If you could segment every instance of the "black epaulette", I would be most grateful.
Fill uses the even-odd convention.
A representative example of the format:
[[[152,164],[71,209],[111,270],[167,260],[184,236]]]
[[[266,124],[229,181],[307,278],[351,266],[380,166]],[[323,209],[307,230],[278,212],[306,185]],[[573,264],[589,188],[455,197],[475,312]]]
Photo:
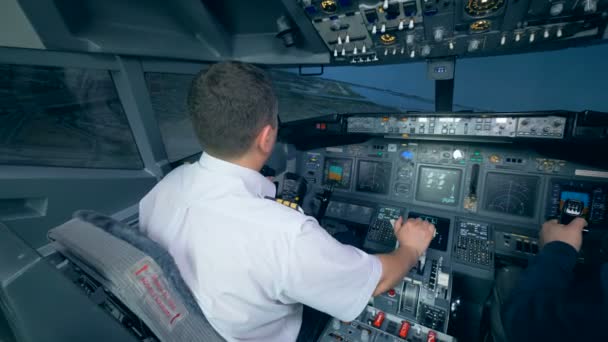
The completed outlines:
[[[266,196],[265,199],[271,200],[290,208],[299,211],[300,213],[304,213],[303,209],[295,202],[287,201],[289,200],[284,200],[280,198],[275,198]]]

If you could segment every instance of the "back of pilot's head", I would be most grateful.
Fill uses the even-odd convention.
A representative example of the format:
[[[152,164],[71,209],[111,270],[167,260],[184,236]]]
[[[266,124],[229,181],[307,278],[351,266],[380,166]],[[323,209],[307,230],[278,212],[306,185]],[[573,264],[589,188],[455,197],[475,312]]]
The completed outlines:
[[[263,70],[255,66],[239,62],[224,62],[213,65],[206,71],[199,73],[192,83],[188,100],[188,106],[195,131],[204,150],[215,157],[222,158],[238,158],[248,152],[257,135],[265,126],[270,125],[274,128],[277,124],[277,118],[278,102],[273,90],[270,78]]]

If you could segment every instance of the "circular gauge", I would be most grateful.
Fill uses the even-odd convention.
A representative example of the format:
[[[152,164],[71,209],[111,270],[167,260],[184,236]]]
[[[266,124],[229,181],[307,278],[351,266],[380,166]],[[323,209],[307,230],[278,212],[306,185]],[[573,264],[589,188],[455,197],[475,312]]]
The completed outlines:
[[[396,36],[392,34],[388,33],[387,33],[380,35],[380,42],[384,45],[390,45],[395,43],[396,41]]]
[[[337,6],[336,1],[332,0],[325,0],[321,2],[321,9],[326,13],[330,13],[328,14],[335,13],[337,10]]]
[[[504,0],[468,0],[465,6],[465,10],[468,15],[475,17],[480,17],[495,13],[504,6]]]
[[[397,170],[397,175],[398,179],[411,179],[412,177],[412,169],[408,167],[402,167]]]
[[[491,26],[491,22],[488,20],[479,20],[477,21],[472,23],[470,26],[471,31],[476,33],[483,32],[489,30]]]
[[[401,194],[408,193],[410,190],[410,184],[404,183],[396,183],[395,186],[394,190],[396,194]]]

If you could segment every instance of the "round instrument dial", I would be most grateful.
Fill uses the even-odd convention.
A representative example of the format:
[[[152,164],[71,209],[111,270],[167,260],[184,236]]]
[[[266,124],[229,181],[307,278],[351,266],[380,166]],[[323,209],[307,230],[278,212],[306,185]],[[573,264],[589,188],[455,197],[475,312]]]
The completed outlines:
[[[337,10],[337,6],[336,1],[332,0],[325,0],[321,2],[321,9],[326,13],[331,14],[336,12]]]
[[[471,16],[476,17],[480,17],[492,14],[496,12],[504,6],[504,0],[468,0],[465,6],[465,12]]]
[[[395,35],[388,33],[386,33],[380,36],[380,42],[384,45],[391,45],[395,43],[396,41],[397,40]]]
[[[413,172],[411,168],[407,167],[400,167],[397,171],[397,175],[398,179],[403,180],[410,180],[412,177]]]
[[[407,193],[409,192],[411,187],[410,184],[404,183],[396,183],[394,189],[395,193],[398,194],[402,194]]]
[[[471,31],[476,33],[483,32],[489,30],[491,26],[491,22],[488,20],[479,20],[477,21],[472,23],[470,26]]]

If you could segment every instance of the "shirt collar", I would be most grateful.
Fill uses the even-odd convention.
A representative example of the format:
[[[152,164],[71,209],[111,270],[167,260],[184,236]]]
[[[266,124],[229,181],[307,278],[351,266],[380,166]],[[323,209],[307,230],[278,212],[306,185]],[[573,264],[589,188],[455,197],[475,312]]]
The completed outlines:
[[[276,193],[276,189],[275,185],[261,174],[251,169],[216,158],[204,152],[203,152],[198,165],[211,171],[237,177],[242,180],[245,186],[249,192],[258,197],[275,197]]]

